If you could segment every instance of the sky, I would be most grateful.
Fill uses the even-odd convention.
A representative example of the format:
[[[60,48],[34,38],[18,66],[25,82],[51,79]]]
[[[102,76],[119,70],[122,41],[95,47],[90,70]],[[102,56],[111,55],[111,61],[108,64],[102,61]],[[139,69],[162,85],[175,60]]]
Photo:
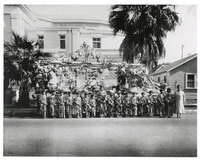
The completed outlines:
[[[165,58],[160,60],[159,63],[168,62],[172,62],[181,58],[182,56],[182,45],[184,46],[183,49],[183,57],[185,57],[191,54],[197,53],[197,6],[195,5],[177,5],[176,7],[176,11],[181,19],[181,25],[177,26],[175,31],[170,32],[167,34],[167,38],[163,41],[165,42],[166,54]],[[47,17],[51,16],[52,17],[60,16],[60,17],[64,16],[69,17],[86,17],[96,19],[104,20],[108,20],[108,18],[110,10],[110,5],[29,5],[29,6],[33,12],[34,13],[41,16]]]

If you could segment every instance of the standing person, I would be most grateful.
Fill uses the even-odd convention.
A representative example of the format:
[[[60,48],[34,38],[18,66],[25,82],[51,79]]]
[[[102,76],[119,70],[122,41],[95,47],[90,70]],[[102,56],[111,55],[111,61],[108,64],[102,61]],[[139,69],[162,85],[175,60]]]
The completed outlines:
[[[146,115],[146,111],[147,109],[145,108],[149,107],[147,105],[147,98],[145,96],[145,92],[143,92],[142,91],[141,96],[139,100],[139,110],[140,116],[142,116]]]
[[[41,99],[42,95],[41,91],[38,91],[37,94],[37,112],[40,116],[42,114],[41,111]]]
[[[89,100],[89,104],[91,112],[90,110],[90,117],[96,117],[96,99],[95,99],[93,94],[91,94],[91,96]]]
[[[59,113],[59,118],[65,118],[65,111],[64,98],[63,93],[61,90],[60,95],[58,99],[58,106],[59,108],[58,107]]]
[[[45,118],[47,117],[47,99],[46,92],[44,91],[42,92],[41,101],[41,107],[42,117]]]
[[[112,93],[110,93],[109,95],[108,93],[107,99],[107,103],[106,101],[108,112],[107,110],[108,117],[111,117],[112,115],[112,111],[114,104],[114,99]]]
[[[129,117],[129,113],[130,101],[129,96],[127,91],[125,94],[123,106],[124,107],[123,111],[124,109],[124,117]]]
[[[73,118],[77,118],[77,110],[78,112],[77,105],[77,97],[73,97],[72,100],[72,108],[71,106],[72,116]]]
[[[138,100],[136,96],[136,92],[133,92],[132,95],[131,99],[132,113],[133,116],[137,116],[138,109],[137,106]]]
[[[181,114],[184,113],[185,113],[184,103],[185,101],[185,93],[181,90],[181,86],[179,85],[177,85],[177,91],[175,93],[175,100],[176,108],[177,118],[181,118]]]
[[[172,93],[170,88],[167,88],[167,92],[164,99],[165,101],[165,105],[167,109],[166,108],[167,112],[166,111],[168,118],[172,118],[170,117],[173,116],[173,107],[175,102],[174,99],[174,94]]]
[[[148,99],[148,103],[149,109],[148,114],[150,117],[154,116],[154,112],[153,114],[154,109],[154,105],[155,103],[154,98],[152,94],[154,92],[150,91],[149,92]]]
[[[56,101],[55,96],[55,92],[53,92],[51,96],[50,94],[49,101],[49,107],[50,117],[53,118],[55,117],[55,109]]]
[[[80,93],[78,92],[76,92],[76,102],[75,100],[77,111],[77,117],[80,118],[82,117],[82,100],[80,96]]]
[[[158,102],[157,98],[158,100],[158,96],[157,94],[154,98],[154,116],[159,116],[159,106]]]
[[[66,91],[64,91],[63,94],[63,99],[65,110],[65,118],[69,118],[69,107],[67,103],[68,103],[68,95]]]
[[[96,117],[100,117],[101,105],[101,103],[99,95],[97,95],[96,100]]]
[[[87,118],[89,116],[88,113],[89,103],[88,94],[86,91],[83,98],[82,96],[82,103],[83,101],[82,108],[82,116],[83,118]]]
[[[165,113],[165,109],[164,96],[165,98],[164,90],[162,89],[160,89],[160,92],[157,98],[157,102],[159,107],[159,115],[160,117],[164,117]]]
[[[55,102],[56,102],[54,107],[55,111],[55,117],[58,118],[59,118],[59,93],[60,92],[56,91],[55,98]]]
[[[106,103],[106,98],[107,94],[104,88],[102,87],[104,86],[100,86],[99,94],[100,102],[100,117],[106,117],[107,116],[106,113],[106,108],[107,110],[106,106],[107,108]]]
[[[72,107],[73,99],[70,91],[68,92],[67,101],[66,100],[67,107],[68,117],[71,118],[72,118],[72,114],[73,106]]]
[[[111,113],[112,117],[114,117],[121,118],[122,114],[122,101],[121,92],[119,91],[117,95],[116,93],[113,97],[113,105]]]
[[[97,96],[98,96],[97,101],[97,113],[98,111],[97,115],[98,117],[102,117],[106,116],[106,92],[103,91],[105,90],[100,90]]]

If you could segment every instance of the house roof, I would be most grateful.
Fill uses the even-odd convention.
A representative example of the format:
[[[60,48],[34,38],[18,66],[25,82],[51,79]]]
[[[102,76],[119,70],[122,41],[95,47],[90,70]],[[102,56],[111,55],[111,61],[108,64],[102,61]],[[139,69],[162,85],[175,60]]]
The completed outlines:
[[[168,65],[157,70],[153,73],[150,75],[154,75],[159,74],[164,72],[168,72],[180,66],[193,59],[197,57],[197,54],[192,54],[194,55],[191,55],[182,59],[176,61]]]

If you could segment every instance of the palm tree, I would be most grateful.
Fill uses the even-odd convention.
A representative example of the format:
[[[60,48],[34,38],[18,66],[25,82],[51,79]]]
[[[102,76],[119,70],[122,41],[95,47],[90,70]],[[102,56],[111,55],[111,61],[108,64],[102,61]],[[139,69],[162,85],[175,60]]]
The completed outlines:
[[[36,68],[35,62],[38,57],[43,54],[39,50],[35,50],[35,46],[39,44],[34,44],[34,41],[28,40],[27,37],[21,37],[13,32],[12,37],[12,41],[10,42],[4,42],[4,90],[5,90],[10,86],[15,86],[19,88],[19,104],[24,105],[29,105],[29,92],[31,87],[35,86],[34,78],[35,66]]]
[[[157,63],[160,58],[165,56],[165,49],[163,40],[167,37],[167,32],[175,30],[176,26],[180,23],[180,19],[175,11],[175,6],[169,5],[115,5],[111,7],[111,11],[109,17],[109,22],[112,29],[113,27],[114,35],[115,35],[119,32],[124,33],[125,37],[120,46],[120,53],[123,53],[123,60],[129,63],[134,63],[134,59],[139,59],[139,61],[147,66],[151,70],[157,66]]]

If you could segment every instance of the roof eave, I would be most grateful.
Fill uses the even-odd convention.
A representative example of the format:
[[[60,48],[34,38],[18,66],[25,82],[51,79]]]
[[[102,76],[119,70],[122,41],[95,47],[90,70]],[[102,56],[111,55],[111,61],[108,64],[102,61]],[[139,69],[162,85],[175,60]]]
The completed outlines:
[[[194,59],[195,58],[197,58],[197,54],[196,56],[192,57],[189,59],[183,62],[172,68],[167,71],[171,71],[177,68],[190,61]]]

